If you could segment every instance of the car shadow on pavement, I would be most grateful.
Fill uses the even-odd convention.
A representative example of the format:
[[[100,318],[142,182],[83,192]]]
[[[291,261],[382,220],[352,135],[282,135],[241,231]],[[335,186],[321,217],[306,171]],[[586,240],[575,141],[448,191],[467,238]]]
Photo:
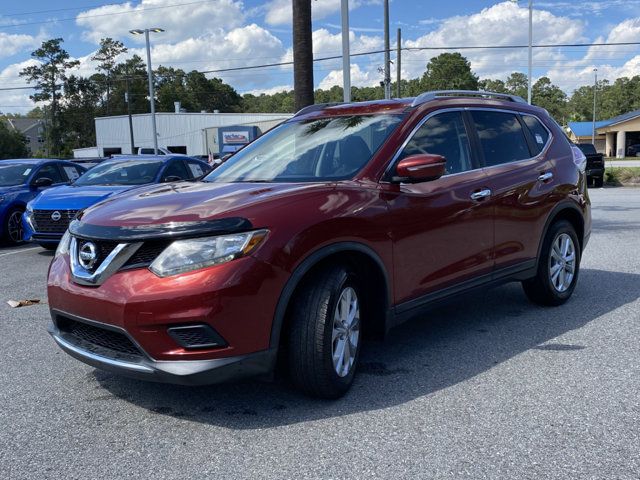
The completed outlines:
[[[485,292],[466,295],[454,303],[430,311],[393,330],[385,342],[372,342],[364,345],[358,375],[351,391],[339,401],[326,401],[305,397],[284,382],[252,382],[201,387],[187,387],[143,382],[96,370],[91,375],[99,385],[113,396],[156,414],[233,429],[262,429],[393,407],[433,393],[472,378],[528,350],[535,350],[536,355],[554,356],[560,363],[568,356],[590,349],[590,345],[575,345],[556,338],[596,320],[603,315],[637,299],[640,295],[640,275],[583,268],[573,298],[562,307],[544,308],[530,304],[518,284],[511,284]]]

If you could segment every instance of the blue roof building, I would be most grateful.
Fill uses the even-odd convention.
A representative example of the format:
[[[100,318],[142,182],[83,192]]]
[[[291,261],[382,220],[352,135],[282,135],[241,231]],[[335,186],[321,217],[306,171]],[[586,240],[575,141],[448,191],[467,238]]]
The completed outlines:
[[[636,151],[640,151],[640,110],[634,110],[607,120],[595,121],[595,146],[598,151],[603,153],[607,156],[612,157],[622,158],[629,155],[636,156]],[[567,129],[571,140],[577,143],[592,143],[593,127],[593,122],[568,122]],[[634,148],[637,144],[638,148]]]

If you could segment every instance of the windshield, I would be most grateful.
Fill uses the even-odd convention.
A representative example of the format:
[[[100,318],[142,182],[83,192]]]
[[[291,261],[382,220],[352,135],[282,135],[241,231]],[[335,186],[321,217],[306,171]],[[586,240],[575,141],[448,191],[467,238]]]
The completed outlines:
[[[368,163],[377,150],[403,119],[400,115],[354,115],[284,123],[258,139],[234,155],[230,159],[207,176],[204,180],[214,182],[310,182],[339,180],[351,178]]]
[[[593,144],[578,144],[578,146],[582,152],[586,155],[591,154],[595,154],[597,153],[595,148]]]
[[[24,184],[33,169],[33,165],[25,163],[19,164],[14,163],[2,165],[0,161],[0,186],[6,187],[7,186],[15,186]]]
[[[88,171],[73,183],[77,186],[104,185],[140,185],[154,182],[154,181],[164,161],[154,161],[133,159],[125,161],[121,160],[100,163]]]

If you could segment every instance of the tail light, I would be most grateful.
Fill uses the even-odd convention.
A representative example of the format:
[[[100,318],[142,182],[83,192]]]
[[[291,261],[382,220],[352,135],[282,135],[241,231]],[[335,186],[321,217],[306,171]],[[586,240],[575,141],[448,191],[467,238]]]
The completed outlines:
[[[582,151],[576,145],[572,145],[571,147],[573,159],[574,164],[576,165],[580,172],[584,173],[586,169],[586,165],[587,161],[586,157]]]

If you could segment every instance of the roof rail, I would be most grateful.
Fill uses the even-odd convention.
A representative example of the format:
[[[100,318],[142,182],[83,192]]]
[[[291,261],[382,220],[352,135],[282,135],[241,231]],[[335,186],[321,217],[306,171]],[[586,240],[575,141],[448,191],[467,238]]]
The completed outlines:
[[[340,105],[345,102],[331,102],[329,103],[322,103],[314,104],[304,107],[293,115],[296,116],[309,113],[315,111],[321,110],[327,107]]]
[[[459,96],[492,98],[511,101],[518,103],[527,103],[522,97],[515,95],[505,93],[465,90],[443,90],[439,91],[430,91],[421,94],[415,98],[411,106],[415,107],[424,103],[434,100],[438,98]]]

